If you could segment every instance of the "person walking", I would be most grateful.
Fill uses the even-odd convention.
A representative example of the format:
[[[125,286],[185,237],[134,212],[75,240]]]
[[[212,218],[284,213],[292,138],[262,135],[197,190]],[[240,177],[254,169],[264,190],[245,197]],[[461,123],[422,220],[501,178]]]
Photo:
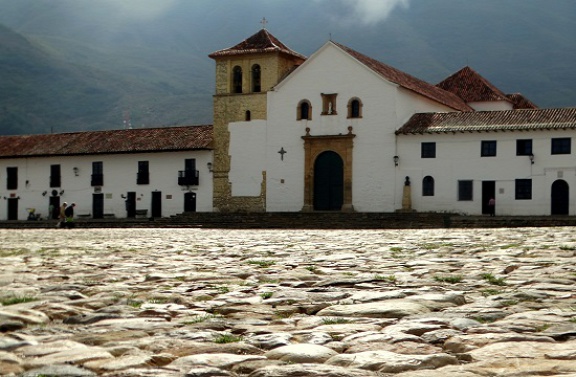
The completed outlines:
[[[75,203],[71,203],[70,205],[66,207],[65,212],[65,227],[67,228],[71,228],[74,226],[73,222],[74,214],[74,208],[76,205]]]

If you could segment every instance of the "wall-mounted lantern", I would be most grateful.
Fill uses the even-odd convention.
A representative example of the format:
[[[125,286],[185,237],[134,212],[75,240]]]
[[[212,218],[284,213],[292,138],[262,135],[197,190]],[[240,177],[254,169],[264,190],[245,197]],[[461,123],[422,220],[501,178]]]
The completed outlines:
[[[212,162],[208,162],[207,165],[207,167],[210,173],[211,172],[213,171],[213,166]]]
[[[529,156],[528,156],[531,162],[531,164],[534,164],[534,154],[530,153]]]
[[[74,167],[73,170],[73,172],[75,176],[79,176],[79,169],[78,167]]]
[[[399,156],[395,155],[393,158],[395,166],[398,166],[399,162]]]

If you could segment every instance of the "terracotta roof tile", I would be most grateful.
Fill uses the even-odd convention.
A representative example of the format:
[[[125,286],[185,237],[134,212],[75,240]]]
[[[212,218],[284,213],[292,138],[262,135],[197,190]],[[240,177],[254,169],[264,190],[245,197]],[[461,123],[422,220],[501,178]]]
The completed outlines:
[[[567,129],[576,129],[576,108],[560,108],[558,109],[529,109],[498,111],[461,112],[439,113],[422,113],[414,114],[395,134],[412,134],[460,132],[532,130]]]
[[[278,52],[293,56],[305,60],[306,57],[294,51],[281,42],[265,29],[261,29],[260,31],[236,45],[232,47],[220,50],[209,54],[210,59],[223,56],[230,56],[243,54],[258,53]]]
[[[511,102],[509,98],[500,90],[489,82],[470,67],[466,66],[436,85],[438,87],[455,94],[468,103],[472,102],[501,101]]]
[[[378,61],[338,43],[332,42],[360,62],[380,75],[387,80],[397,84],[403,87],[456,110],[465,111],[473,111],[463,100],[452,93],[425,82],[399,70]]]
[[[514,109],[536,109],[539,107],[522,95],[522,94],[518,93],[514,93],[512,94],[507,94],[506,96],[512,101],[514,105]]]
[[[213,131],[212,126],[188,126],[184,127],[149,128],[139,129],[115,130],[34,135],[0,136],[0,158],[60,156],[72,155],[159,152],[212,149]]]

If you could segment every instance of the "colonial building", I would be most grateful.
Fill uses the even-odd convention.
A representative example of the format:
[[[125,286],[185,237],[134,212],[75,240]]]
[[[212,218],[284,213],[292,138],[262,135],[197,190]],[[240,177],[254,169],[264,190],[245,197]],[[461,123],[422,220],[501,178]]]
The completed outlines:
[[[451,212],[476,215],[489,212],[488,201],[495,198],[497,214],[523,215],[576,214],[576,164],[571,147],[572,138],[576,136],[576,109],[540,109],[519,94],[506,95],[468,66],[436,85],[432,85],[333,41],[328,42],[305,61],[264,29],[240,44],[210,55],[217,63],[215,110],[215,164],[218,183],[214,185],[214,210],[279,211],[349,211],[372,212],[415,211]],[[253,64],[258,64],[258,73],[274,68],[273,81],[254,89]],[[257,92],[259,100],[259,111],[254,111],[254,102],[249,102]],[[240,79],[237,72],[249,72]]]
[[[268,96],[275,86],[295,68],[305,61],[305,57],[293,51],[265,30],[261,31],[233,47],[217,51],[208,56],[216,60],[216,92],[214,100],[214,208],[218,211],[266,211],[266,170],[263,165],[265,157],[266,134],[268,114]],[[241,131],[235,134],[234,141],[238,146],[231,155],[231,133],[235,132],[237,126]],[[245,177],[249,184],[241,183]],[[249,149],[256,144],[256,150]],[[231,183],[240,179],[239,183]]]
[[[446,212],[475,215],[490,213],[488,203],[495,199],[496,215],[576,215],[576,160],[570,144],[576,137],[576,108],[541,109],[519,94],[505,94],[468,66],[434,86],[331,40],[307,58],[289,48],[264,29],[238,44],[208,55],[216,61],[216,91],[214,97],[214,125],[56,134],[0,137],[0,220],[25,218],[31,208],[50,217],[56,216],[55,209],[64,201],[78,203],[77,214],[89,217],[164,217],[187,211],[292,212],[327,211],[386,212],[403,211]]]
[[[64,203],[77,203],[76,216],[93,218],[114,217],[161,217],[189,211],[212,211],[212,179],[211,175],[212,147],[212,126],[195,126],[148,129],[135,129],[38,135],[10,136],[0,137],[0,220],[22,220],[27,218],[31,210],[43,218],[58,218],[58,207]]]

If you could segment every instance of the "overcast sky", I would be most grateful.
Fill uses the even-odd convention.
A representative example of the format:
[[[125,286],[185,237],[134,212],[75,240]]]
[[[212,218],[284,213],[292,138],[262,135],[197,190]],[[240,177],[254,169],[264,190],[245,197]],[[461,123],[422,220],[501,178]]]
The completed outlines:
[[[563,99],[560,86],[566,86],[572,97],[574,89],[568,87],[570,78],[574,77],[573,63],[576,59],[576,0],[0,0],[0,22],[26,35],[39,35],[57,40],[73,40],[84,46],[107,48],[114,43],[127,51],[132,48],[185,49],[198,57],[198,64],[213,64],[206,56],[211,52],[235,45],[262,28],[261,19],[266,16],[268,30],[295,51],[309,56],[330,39],[339,42],[367,55],[432,83],[437,82],[466,65],[470,65],[504,90],[525,91],[528,87],[543,103],[555,96],[554,104]],[[550,96],[534,88],[550,85]]]
[[[329,10],[336,8],[344,8],[346,17],[339,20],[354,23],[360,22],[369,25],[375,24],[386,19],[391,12],[397,7],[407,8],[410,4],[410,0],[304,0],[307,1],[313,1],[320,4],[322,8],[328,9],[327,14],[331,14],[338,19],[338,15],[333,15]],[[180,0],[99,0],[98,2],[115,9],[121,16],[126,17],[137,18],[144,21],[163,15],[179,4]],[[299,4],[302,0],[290,0],[297,8],[304,4]],[[274,3],[282,3],[282,0],[269,0],[270,6],[274,6]],[[237,5],[242,5],[243,1],[236,0]],[[213,0],[215,4],[221,0]]]

